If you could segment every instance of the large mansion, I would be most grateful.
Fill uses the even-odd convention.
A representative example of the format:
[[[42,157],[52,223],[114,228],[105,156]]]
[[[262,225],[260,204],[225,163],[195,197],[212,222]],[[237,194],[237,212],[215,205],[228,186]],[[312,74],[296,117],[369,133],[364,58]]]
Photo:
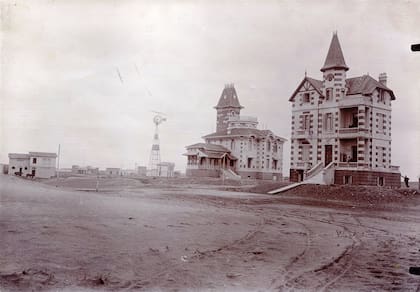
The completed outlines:
[[[291,181],[301,181],[322,172],[327,183],[396,186],[400,186],[400,175],[398,167],[391,165],[391,102],[396,99],[393,91],[387,87],[387,77],[385,73],[380,74],[378,80],[366,75],[348,78],[346,73],[349,69],[345,62],[336,32],[333,36],[325,62],[321,70],[323,79],[319,80],[305,76],[289,100],[292,104],[291,145],[291,156],[290,177]]]
[[[225,86],[218,103],[215,107],[217,112],[216,125],[216,132],[203,137],[206,142],[187,146],[187,152],[188,162],[186,172],[187,176],[199,176],[218,177],[224,175],[230,177],[260,179],[278,180],[282,178],[283,151],[283,144],[285,139],[275,135],[271,130],[259,130],[257,117],[240,116],[241,107],[234,85],[230,84]]]

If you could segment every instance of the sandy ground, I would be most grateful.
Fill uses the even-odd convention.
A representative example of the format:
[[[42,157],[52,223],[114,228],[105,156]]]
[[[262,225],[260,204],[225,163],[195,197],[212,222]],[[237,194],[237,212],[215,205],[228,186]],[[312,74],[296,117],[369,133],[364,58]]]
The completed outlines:
[[[414,198],[404,204],[395,203],[377,208],[333,200],[319,200],[290,195],[272,196],[216,190],[191,186],[164,187],[154,186],[145,187],[143,183],[120,184],[119,189],[114,183],[104,184],[101,193],[90,192],[91,185],[80,187],[86,191],[73,190],[70,184],[58,187],[15,178],[0,176],[0,291],[29,291],[38,290],[51,291],[124,290],[163,291],[338,291],[371,291],[385,290],[420,291],[420,277],[408,274],[409,266],[420,266],[420,199]]]

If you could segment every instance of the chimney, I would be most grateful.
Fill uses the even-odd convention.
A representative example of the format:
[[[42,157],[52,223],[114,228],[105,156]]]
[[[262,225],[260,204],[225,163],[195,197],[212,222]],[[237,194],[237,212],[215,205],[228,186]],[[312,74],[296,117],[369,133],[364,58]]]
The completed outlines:
[[[378,79],[380,83],[386,86],[387,82],[387,74],[385,73],[380,73]]]

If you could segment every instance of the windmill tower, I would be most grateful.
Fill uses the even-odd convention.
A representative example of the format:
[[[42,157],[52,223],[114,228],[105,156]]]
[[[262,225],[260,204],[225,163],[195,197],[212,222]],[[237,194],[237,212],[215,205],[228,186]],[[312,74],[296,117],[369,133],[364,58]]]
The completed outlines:
[[[153,121],[155,125],[155,130],[152,147],[149,160],[149,164],[148,175],[151,176],[158,176],[160,175],[159,170],[160,156],[160,152],[159,131],[159,126],[162,122],[166,121],[166,118],[162,116],[162,113],[154,112],[158,114],[156,114],[153,119]]]

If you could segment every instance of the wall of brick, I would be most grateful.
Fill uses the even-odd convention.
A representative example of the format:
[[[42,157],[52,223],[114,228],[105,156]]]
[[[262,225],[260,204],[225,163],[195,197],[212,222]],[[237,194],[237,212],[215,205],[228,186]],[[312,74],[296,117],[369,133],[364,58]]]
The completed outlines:
[[[389,187],[401,187],[401,182],[400,173],[393,173],[373,171],[366,171],[344,170],[335,170],[334,183],[337,184],[344,184],[344,176],[352,176],[352,185],[363,185],[378,186],[378,177],[383,177],[384,181],[384,186]]]
[[[204,169],[187,169],[186,172],[186,176],[193,177],[220,177],[220,173],[219,170],[213,169],[208,170]]]

